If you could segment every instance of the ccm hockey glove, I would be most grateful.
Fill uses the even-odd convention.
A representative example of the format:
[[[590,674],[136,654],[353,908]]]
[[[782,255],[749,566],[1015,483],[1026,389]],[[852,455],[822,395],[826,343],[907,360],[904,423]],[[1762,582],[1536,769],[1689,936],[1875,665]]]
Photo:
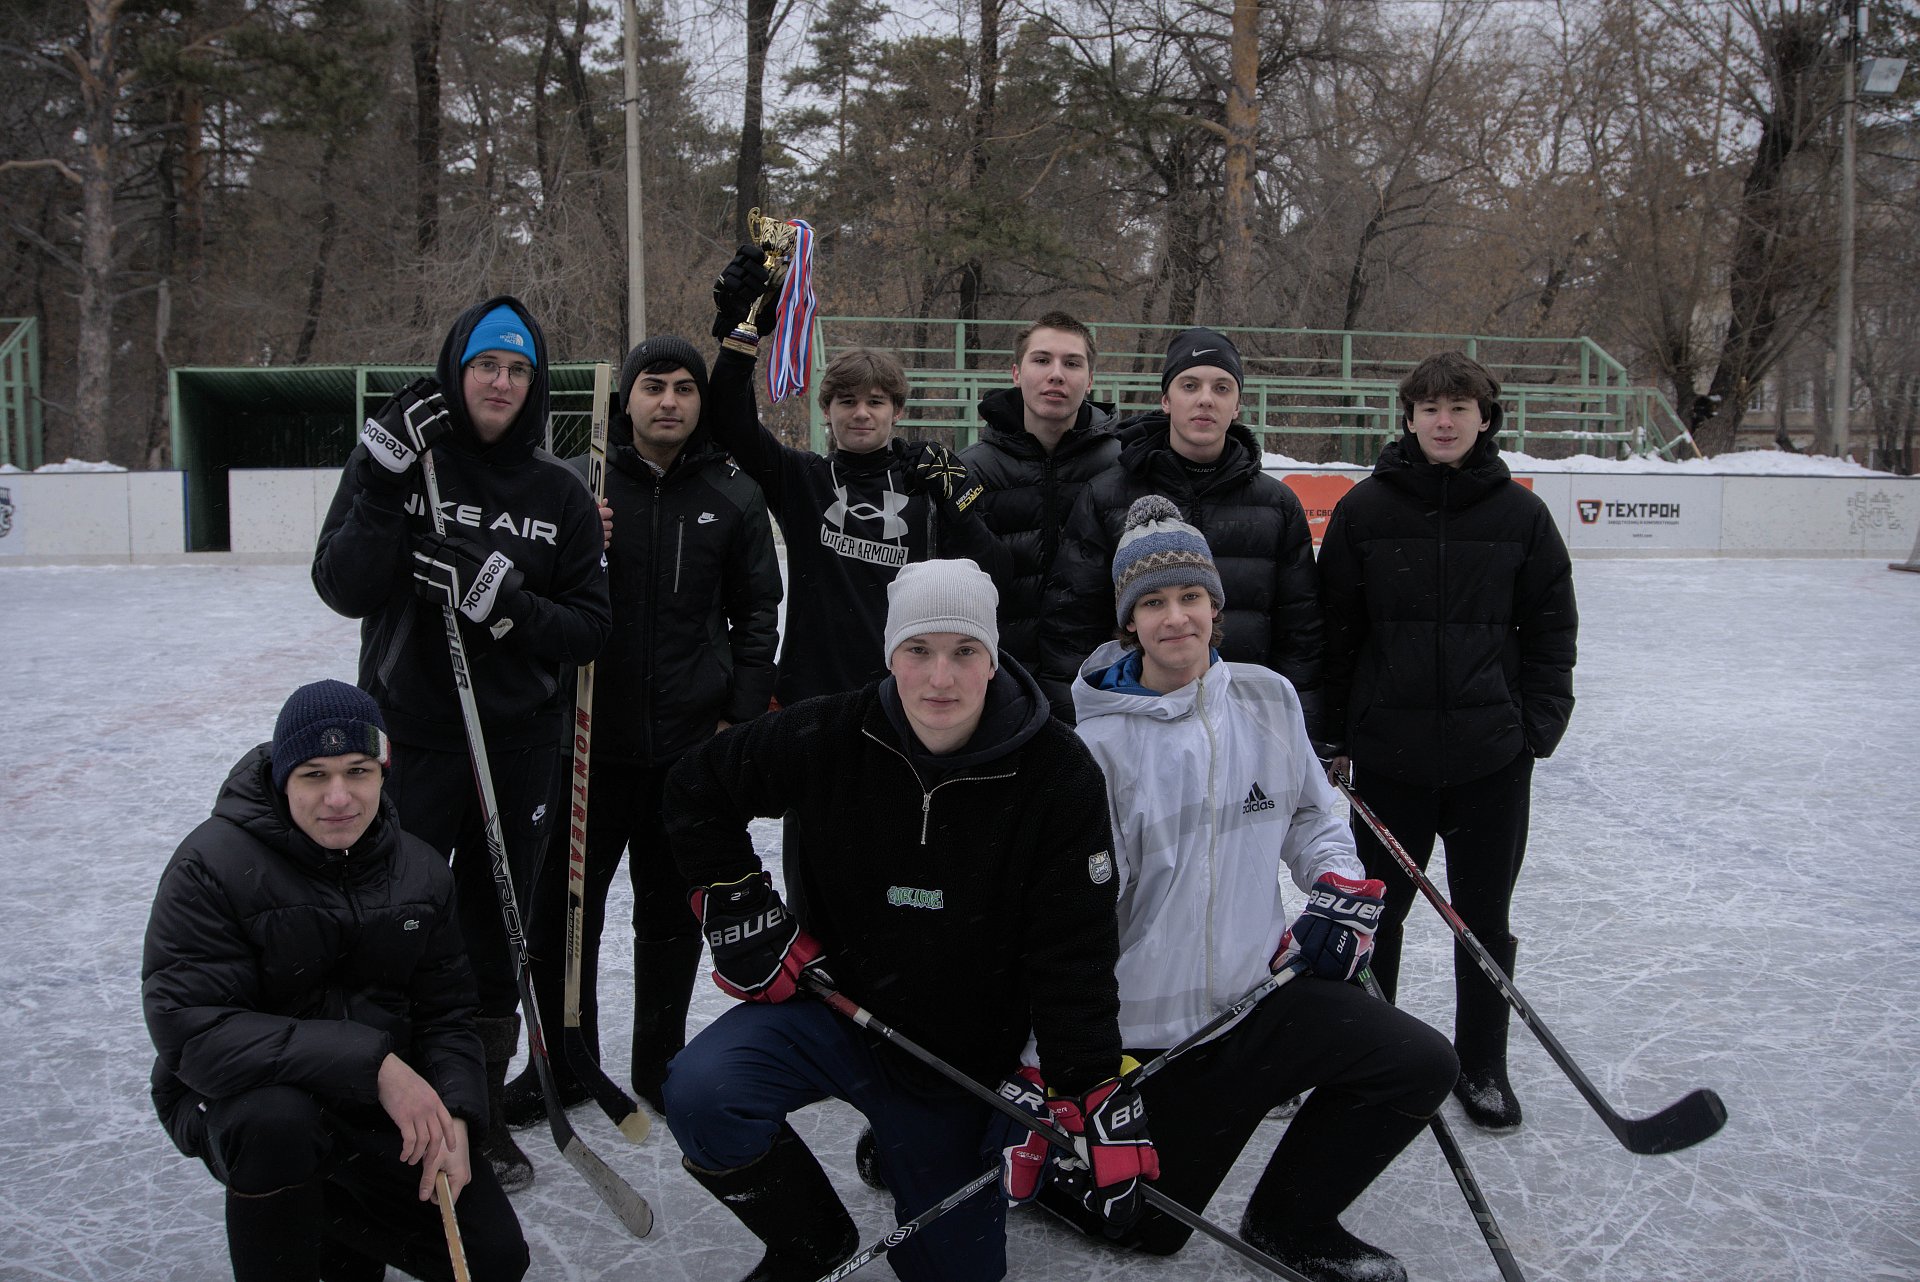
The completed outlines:
[[[714,337],[724,339],[745,321],[755,302],[768,292],[771,278],[765,264],[766,254],[760,247],[743,243],[715,283],[713,293],[716,310],[712,331]],[[760,316],[756,317],[756,325],[763,334],[771,329],[776,309],[763,304]]]
[[[1055,1150],[1053,1157],[1057,1172],[1071,1193],[1102,1222],[1108,1237],[1119,1238],[1137,1218],[1142,1201],[1138,1181],[1159,1178],[1159,1159],[1148,1135],[1144,1104],[1137,1092],[1117,1077],[1104,1082],[1077,1099],[1053,1099],[1048,1102],[1058,1124],[1076,1139],[1077,1159]]]
[[[743,1000],[770,1003],[783,1002],[795,994],[801,972],[822,963],[820,944],[804,931],[773,888],[769,874],[762,871],[733,882],[695,888],[688,899],[713,955],[713,980],[725,993]]]
[[[414,378],[384,404],[377,415],[364,420],[360,436],[376,466],[375,476],[404,484],[428,448],[451,430],[450,415],[437,383],[429,377]]]
[[[926,493],[950,512],[956,514],[965,512],[984,490],[974,481],[964,462],[948,448],[936,442],[916,441],[906,446],[905,459],[910,472],[907,486],[910,491]]]
[[[1384,905],[1385,882],[1377,879],[1352,880],[1331,872],[1322,874],[1315,882],[1304,911],[1282,937],[1271,967],[1277,971],[1297,955],[1314,975],[1343,982],[1357,973],[1370,953]]]
[[[433,604],[452,607],[476,625],[485,626],[496,641],[509,633],[524,605],[523,577],[504,552],[488,551],[467,541],[434,534],[415,535],[412,557],[416,595]]]

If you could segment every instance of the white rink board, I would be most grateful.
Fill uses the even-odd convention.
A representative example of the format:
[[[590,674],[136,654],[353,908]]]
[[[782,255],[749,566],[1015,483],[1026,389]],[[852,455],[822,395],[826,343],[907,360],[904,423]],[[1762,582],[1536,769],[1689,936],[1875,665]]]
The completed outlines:
[[[6,533],[0,536],[0,557],[18,562],[41,561],[94,564],[171,560],[185,556],[184,473],[178,471],[140,472],[0,473],[0,488],[7,491]]]
[[[311,556],[340,475],[339,469],[245,469],[229,473],[229,496],[231,551],[254,560],[301,561]]]
[[[1556,513],[1572,552],[1626,552],[1677,555],[1709,555],[1721,550],[1722,487],[1726,477],[1670,477],[1630,474],[1614,476],[1601,473],[1563,473],[1552,476],[1566,488],[1567,502]]]
[[[1855,478],[1725,477],[1721,551],[1723,555],[1770,556],[1838,556],[1881,555],[1903,559],[1915,544],[1915,531],[1920,528],[1920,478],[1876,477]]]

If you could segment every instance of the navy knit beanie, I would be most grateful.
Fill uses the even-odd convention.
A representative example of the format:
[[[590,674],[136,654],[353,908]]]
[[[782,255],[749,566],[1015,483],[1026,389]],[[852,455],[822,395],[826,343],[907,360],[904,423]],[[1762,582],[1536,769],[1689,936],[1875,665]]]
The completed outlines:
[[[354,686],[332,679],[311,683],[296,690],[284,704],[275,723],[271,757],[273,781],[277,791],[284,792],[287,779],[300,764],[312,758],[363,753],[377,760],[384,770],[391,764],[391,750],[382,713],[372,696]]]
[[[1242,363],[1236,347],[1224,334],[1208,328],[1197,327],[1188,329],[1175,336],[1168,346],[1161,383],[1163,394],[1170,387],[1175,377],[1186,369],[1207,366],[1225,369],[1233,378],[1237,387],[1244,387]]]
[[[1206,538],[1194,527],[1181,520],[1177,506],[1164,496],[1153,494],[1138,498],[1129,508],[1112,563],[1117,625],[1124,628],[1140,598],[1150,592],[1192,584],[1205,586],[1216,608],[1225,609],[1224,590]]]

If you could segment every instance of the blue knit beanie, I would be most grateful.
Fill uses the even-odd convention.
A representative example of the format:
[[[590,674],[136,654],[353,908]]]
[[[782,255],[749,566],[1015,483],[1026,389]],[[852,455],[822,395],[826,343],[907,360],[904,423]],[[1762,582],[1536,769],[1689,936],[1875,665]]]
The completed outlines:
[[[1143,495],[1130,506],[1114,555],[1112,567],[1117,624],[1124,628],[1140,598],[1150,592],[1192,584],[1205,585],[1216,609],[1225,609],[1224,590],[1206,538],[1193,526],[1182,521],[1177,506],[1163,495]]]
[[[372,696],[354,686],[332,679],[307,684],[294,692],[282,707],[275,725],[271,754],[273,780],[276,790],[284,792],[288,778],[300,764],[313,758],[363,753],[377,760],[384,770],[391,764],[391,750],[382,713]]]
[[[537,367],[539,359],[532,333],[519,315],[510,305],[501,304],[487,313],[473,329],[460,361],[462,366],[483,352],[497,350],[524,354],[529,362]]]

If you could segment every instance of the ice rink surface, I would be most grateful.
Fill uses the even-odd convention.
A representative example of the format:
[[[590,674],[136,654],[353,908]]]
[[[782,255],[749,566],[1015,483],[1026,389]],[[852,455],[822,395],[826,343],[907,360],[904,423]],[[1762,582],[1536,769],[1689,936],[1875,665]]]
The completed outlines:
[[[1642,1116],[1703,1085],[1725,1097],[1732,1120],[1714,1140],[1676,1155],[1638,1158],[1622,1150],[1524,1029],[1515,1026],[1511,1066],[1528,1121],[1506,1138],[1476,1132],[1449,1101],[1448,1114],[1527,1278],[1571,1282],[1851,1282],[1920,1278],[1920,580],[1860,561],[1584,561],[1575,566],[1583,622],[1575,715],[1560,753],[1536,772],[1531,852],[1515,903],[1519,988],[1617,1109]],[[0,1278],[198,1280],[226,1276],[220,1191],[199,1163],[178,1156],[151,1113],[138,977],[141,937],[155,880],[176,843],[205,815],[231,762],[270,732],[277,706],[297,683],[354,674],[357,629],[319,604],[301,567],[0,568],[0,615],[7,625],[0,951]],[[629,1146],[589,1104],[573,1113],[582,1136],[655,1203],[659,1227],[644,1243],[628,1239],[537,1129],[522,1135],[540,1178],[516,1203],[534,1252],[533,1279],[735,1280],[759,1254],[742,1228],[684,1175],[663,1125],[644,1146]],[[1349,1228],[1399,1255],[1424,1282],[1499,1276],[1433,1143],[1424,1135],[1344,1218]],[[1198,1239],[1173,1259],[1134,1258],[1093,1246],[1025,1212],[1011,1224],[1012,1279],[1237,1279],[1256,1275],[1218,1245]],[[834,1104],[797,1117],[869,1238],[890,1227],[889,1206],[853,1178],[854,1115]],[[1416,903],[1402,988],[1406,1007],[1450,1028],[1449,936],[1438,917]],[[617,924],[628,920],[624,875],[616,880],[601,992],[609,1072],[624,1079],[630,986]],[[1208,1213],[1231,1227],[1281,1124],[1268,1122]],[[694,1025],[718,1014],[725,1000],[703,983]]]

